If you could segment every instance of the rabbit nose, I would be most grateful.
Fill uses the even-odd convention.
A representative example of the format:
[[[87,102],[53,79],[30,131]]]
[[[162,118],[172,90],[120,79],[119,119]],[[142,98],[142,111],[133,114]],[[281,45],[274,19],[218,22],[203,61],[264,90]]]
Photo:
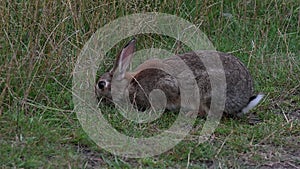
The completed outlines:
[[[104,89],[104,88],[106,84],[106,82],[104,81],[100,81],[98,84],[99,89]]]

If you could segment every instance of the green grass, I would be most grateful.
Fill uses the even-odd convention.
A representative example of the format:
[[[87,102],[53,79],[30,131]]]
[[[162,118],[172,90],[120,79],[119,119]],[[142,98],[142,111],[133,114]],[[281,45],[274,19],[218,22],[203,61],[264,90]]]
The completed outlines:
[[[263,166],[287,168],[300,166],[300,141],[300,105],[300,88],[299,84],[300,74],[300,6],[297,0],[245,1],[209,1],[192,1],[188,3],[184,1],[157,1],[134,1],[96,1],[92,2],[82,1],[20,1],[16,2],[6,1],[0,2],[0,154],[0,166],[4,168],[98,168],[102,167],[109,168],[204,168],[212,166],[226,168],[263,167]],[[252,113],[255,113],[260,122],[256,124],[250,124],[248,118],[236,119],[224,118],[214,133],[207,142],[199,145],[198,140],[201,129],[201,125],[205,119],[198,119],[190,136],[186,137],[182,142],[170,150],[158,156],[138,159],[133,159],[115,156],[97,146],[82,129],[73,108],[71,88],[72,84],[72,71],[82,47],[95,31],[99,28],[119,17],[134,13],[153,11],[167,13],[179,16],[197,25],[209,38],[219,51],[230,52],[242,60],[249,69],[255,81],[255,90],[267,94],[263,101]],[[106,108],[105,115],[118,131],[135,136],[151,136],[168,127],[172,122],[172,115],[167,113],[165,119],[149,124],[140,125],[131,123],[125,120],[113,108]],[[140,35],[138,39],[138,49],[148,48],[152,45],[174,51],[174,39],[151,35]],[[115,55],[126,42],[125,40],[116,45],[116,49],[110,50],[108,62],[98,71],[106,71],[111,64]]]

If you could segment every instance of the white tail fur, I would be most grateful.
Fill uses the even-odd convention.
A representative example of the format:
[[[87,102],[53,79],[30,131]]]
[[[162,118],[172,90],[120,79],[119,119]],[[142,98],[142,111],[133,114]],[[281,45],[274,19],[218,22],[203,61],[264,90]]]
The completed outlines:
[[[244,108],[242,110],[242,114],[245,114],[256,106],[261,100],[264,96],[263,94],[259,94],[254,98],[256,99],[251,100],[248,105]]]

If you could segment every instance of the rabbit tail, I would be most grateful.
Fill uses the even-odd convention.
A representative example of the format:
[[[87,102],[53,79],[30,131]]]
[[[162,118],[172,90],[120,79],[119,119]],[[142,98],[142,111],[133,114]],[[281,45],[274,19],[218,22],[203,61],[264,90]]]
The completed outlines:
[[[249,101],[248,105],[244,108],[243,108],[241,112],[242,114],[246,114],[248,112],[256,106],[257,106],[260,101],[261,101],[264,96],[263,94],[259,94],[255,96],[254,96],[249,99]]]

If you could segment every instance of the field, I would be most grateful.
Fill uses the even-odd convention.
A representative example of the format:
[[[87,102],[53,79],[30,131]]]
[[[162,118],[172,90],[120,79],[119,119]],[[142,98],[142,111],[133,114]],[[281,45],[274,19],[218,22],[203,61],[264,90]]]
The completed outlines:
[[[49,1],[0,1],[0,148],[0,168],[300,168],[300,28],[300,3],[296,0],[232,0],[209,0],[175,1],[123,1]],[[144,12],[155,12],[166,13],[178,16],[194,24],[207,35],[217,50],[234,54],[247,66],[253,76],[256,93],[263,92],[265,96],[262,102],[247,115],[241,118],[223,118],[214,133],[206,142],[199,144],[198,139],[203,122],[203,118],[197,119],[195,127],[187,137],[172,149],[160,155],[144,158],[127,158],[113,155],[95,144],[82,128],[73,109],[72,92],[72,75],[76,60],[84,45],[97,29],[122,16]],[[168,127],[175,117],[172,113],[165,114],[164,119],[153,124],[136,125],[124,120],[112,107],[102,107],[105,116],[118,131],[135,136],[152,135]],[[155,46],[173,51],[177,50],[175,39],[146,34],[138,36],[138,50]],[[115,56],[128,39],[125,39],[108,53],[107,62],[99,68],[99,74],[108,69],[112,63]]]

